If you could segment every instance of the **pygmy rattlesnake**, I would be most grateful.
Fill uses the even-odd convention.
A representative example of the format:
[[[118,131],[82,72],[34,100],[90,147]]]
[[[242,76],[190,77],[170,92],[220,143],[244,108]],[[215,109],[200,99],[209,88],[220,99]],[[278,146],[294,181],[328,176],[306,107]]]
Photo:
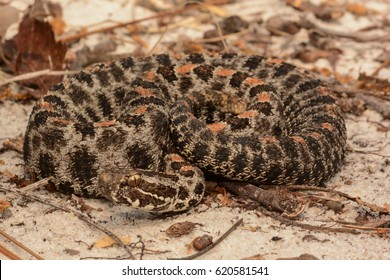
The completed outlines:
[[[339,169],[345,153],[346,133],[344,121],[339,108],[329,89],[307,72],[287,63],[258,56],[244,56],[228,54],[213,57],[202,54],[179,55],[174,57],[163,54],[144,58],[126,58],[107,65],[97,65],[88,71],[80,73],[53,87],[33,108],[25,135],[24,154],[26,173],[36,179],[53,176],[52,181],[59,190],[85,196],[103,196],[113,201],[127,203],[134,207],[154,212],[181,211],[198,204],[204,193],[204,172],[228,179],[250,182],[256,184],[318,184],[329,178]]]

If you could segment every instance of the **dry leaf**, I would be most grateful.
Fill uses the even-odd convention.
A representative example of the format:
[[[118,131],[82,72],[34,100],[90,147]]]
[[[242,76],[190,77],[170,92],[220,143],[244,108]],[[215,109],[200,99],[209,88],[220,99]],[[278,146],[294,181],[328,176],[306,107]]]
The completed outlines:
[[[8,66],[17,74],[23,74],[45,69],[59,70],[63,69],[64,60],[67,47],[60,42],[56,42],[54,33],[50,24],[46,22],[30,17],[28,12],[26,14],[19,25],[19,29],[18,33],[13,39],[8,41],[3,47],[4,51],[4,56],[7,57]],[[41,91],[42,93],[47,91],[47,89],[61,81],[61,76],[42,76],[40,77],[24,81],[22,83],[32,87]]]
[[[195,249],[199,251],[204,249],[213,243],[212,236],[206,234],[195,238],[191,243]]]
[[[8,201],[2,200],[0,200],[0,212],[10,207],[11,207],[11,205]]]
[[[191,222],[189,222],[185,221],[187,222],[182,222],[176,223],[172,225],[165,231],[168,236],[173,237],[179,237],[183,235],[190,234],[188,233],[192,232],[195,227],[196,224]]]
[[[110,247],[115,244],[116,244],[116,241],[111,238],[110,236],[107,236],[97,241],[94,245],[95,247],[99,248],[103,248]],[[119,236],[119,239],[126,245],[130,244],[131,240],[131,237],[125,237]]]

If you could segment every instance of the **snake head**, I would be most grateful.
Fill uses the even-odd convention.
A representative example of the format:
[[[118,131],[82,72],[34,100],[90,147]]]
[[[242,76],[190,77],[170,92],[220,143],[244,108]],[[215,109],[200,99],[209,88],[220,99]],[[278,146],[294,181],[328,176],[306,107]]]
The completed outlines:
[[[179,179],[177,175],[154,171],[133,169],[127,170],[103,171],[98,177],[98,187],[101,195],[108,199],[117,203],[125,203],[135,208],[150,212],[159,212],[157,213],[183,211],[199,202],[204,194],[198,195],[199,197],[194,204],[194,198],[191,196],[184,197],[183,192],[185,188],[180,186]]]

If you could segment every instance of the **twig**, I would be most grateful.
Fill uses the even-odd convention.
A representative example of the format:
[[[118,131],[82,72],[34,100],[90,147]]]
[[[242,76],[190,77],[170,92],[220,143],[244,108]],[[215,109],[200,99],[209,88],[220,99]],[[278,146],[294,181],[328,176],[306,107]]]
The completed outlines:
[[[358,42],[373,42],[371,41],[380,42],[386,42],[390,41],[390,36],[389,34],[379,35],[374,35],[368,34],[365,32],[354,32],[354,33],[338,31],[327,28],[322,27],[306,19],[302,19],[302,24],[306,26],[308,27],[306,28],[312,28],[320,32],[327,34],[327,35],[350,39],[354,40]]]
[[[27,192],[28,191],[34,190],[44,186],[48,185],[49,181],[53,178],[52,177],[48,177],[28,185],[25,187],[23,187],[23,191]]]
[[[363,230],[376,231],[379,233],[390,233],[390,228],[386,228],[370,227],[366,226],[350,225],[343,225],[344,227],[349,228],[358,229]]]
[[[170,260],[191,260],[196,258],[206,253],[215,247],[223,240],[232,232],[243,222],[243,218],[241,218],[227,231],[213,243],[204,249],[192,255],[180,258],[167,258]]]
[[[8,258],[12,260],[19,260],[23,259],[21,258],[17,255],[0,244],[0,253],[7,257]]]
[[[7,79],[2,82],[0,82],[0,86],[2,86],[10,83],[29,79],[47,75],[53,76],[64,75],[69,75],[74,74],[80,72],[78,71],[70,71],[66,70],[62,71],[56,71],[49,69],[43,69],[45,70],[41,70],[33,72],[23,74]]]
[[[128,247],[123,243],[121,239],[117,237],[114,233],[107,229],[93,222],[86,217],[84,215],[73,210],[68,208],[59,206],[51,203],[47,201],[32,195],[24,194],[24,193],[17,190],[14,190],[6,188],[0,186],[0,190],[17,194],[23,197],[28,199],[37,201],[44,204],[51,206],[59,210],[61,210],[65,212],[71,213],[78,217],[80,219],[92,226],[105,233],[109,236],[114,240],[115,240],[117,244],[123,248],[129,256],[130,259],[134,259],[134,257]]]
[[[368,207],[371,211],[377,212],[390,213],[390,211],[387,209],[383,207],[377,206],[378,205],[368,203],[362,200],[358,197],[353,197],[347,194],[342,192],[324,188],[312,186],[298,185],[293,185],[289,186],[286,186],[287,189],[292,190],[311,190],[316,191],[325,192],[338,195],[345,198],[350,200],[353,201],[359,205]]]
[[[59,40],[64,43],[80,39],[80,38],[88,36],[93,34],[106,32],[125,27],[129,25],[133,25],[138,23],[150,20],[162,18],[167,17],[172,17],[179,14],[183,13],[183,12],[195,9],[199,7],[199,4],[193,4],[193,5],[172,11],[163,12],[153,15],[139,19],[129,21],[121,23],[111,26],[94,30],[92,30],[85,32],[81,32],[78,34],[73,35],[63,38]],[[206,4],[217,4],[221,3],[221,1],[211,1]]]
[[[291,226],[296,226],[300,227],[304,229],[318,231],[337,232],[342,233],[361,234],[361,232],[357,230],[346,228],[335,228],[319,226],[316,226],[295,221],[284,217],[276,213],[269,211],[262,207],[258,209],[259,212],[265,215],[277,220],[282,223]]]
[[[37,254],[30,249],[28,248],[6,233],[4,231],[0,230],[0,234],[2,235],[9,240],[19,247],[33,256],[37,259],[40,260],[44,260],[41,256]],[[9,251],[7,249],[3,247],[2,249]],[[18,259],[21,259],[18,257],[17,255]],[[13,254],[12,251],[11,253]]]

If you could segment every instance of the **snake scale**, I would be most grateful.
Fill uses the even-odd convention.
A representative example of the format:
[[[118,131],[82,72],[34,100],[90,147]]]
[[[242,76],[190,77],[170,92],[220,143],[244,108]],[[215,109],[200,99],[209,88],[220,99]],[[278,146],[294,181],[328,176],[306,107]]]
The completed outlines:
[[[56,188],[66,193],[73,193],[87,197],[101,197],[151,212],[183,211],[198,204],[202,198],[205,188],[205,173],[223,179],[250,182],[256,184],[321,184],[339,170],[344,158],[346,141],[346,130],[341,111],[329,89],[311,74],[288,63],[255,55],[247,56],[232,54],[215,55],[193,54],[171,56],[163,54],[140,58],[130,57],[107,64],[99,64],[70,78],[55,86],[35,104],[30,116],[24,140],[25,173],[34,180],[50,177]]]

